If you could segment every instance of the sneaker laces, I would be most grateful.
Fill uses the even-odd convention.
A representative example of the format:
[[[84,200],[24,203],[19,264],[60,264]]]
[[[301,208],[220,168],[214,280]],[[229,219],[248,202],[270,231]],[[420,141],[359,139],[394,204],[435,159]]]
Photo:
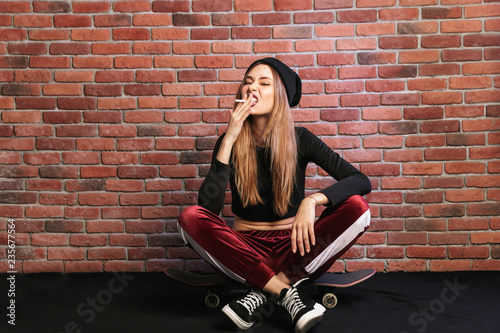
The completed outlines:
[[[299,311],[306,307],[301,300],[297,290],[294,286],[293,288],[292,288],[288,291],[286,295],[283,299],[281,303],[282,306],[291,314],[292,322]]]
[[[256,308],[262,304],[267,300],[265,295],[259,292],[254,291],[252,290],[251,292],[244,297],[238,300],[237,299],[237,303],[241,305],[247,309],[249,313],[249,315],[252,315]]]

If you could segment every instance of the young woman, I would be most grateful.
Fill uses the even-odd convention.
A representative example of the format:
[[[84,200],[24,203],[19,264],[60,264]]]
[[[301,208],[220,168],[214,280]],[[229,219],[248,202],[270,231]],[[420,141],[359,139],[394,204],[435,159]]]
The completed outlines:
[[[369,226],[370,216],[368,204],[361,196],[371,192],[371,185],[367,177],[343,159],[306,128],[294,128],[290,108],[297,105],[301,96],[301,80],[294,71],[277,59],[265,58],[254,62],[248,69],[235,97],[245,101],[235,103],[227,130],[216,142],[209,171],[199,191],[198,206],[189,207],[182,212],[178,220],[179,231],[185,242],[193,247],[207,262],[233,279],[254,287],[247,295],[226,305],[222,310],[240,329],[248,329],[255,323],[256,313],[270,301],[275,301],[290,313],[296,332],[305,332],[322,318],[325,308],[311,299],[300,287],[300,282],[308,278],[314,279],[324,274],[339,257],[348,250]],[[338,182],[305,198],[305,174],[308,162],[314,162]],[[231,229],[219,216],[225,200],[225,191],[230,183],[234,221]],[[328,206],[315,222],[315,208],[319,205]]]

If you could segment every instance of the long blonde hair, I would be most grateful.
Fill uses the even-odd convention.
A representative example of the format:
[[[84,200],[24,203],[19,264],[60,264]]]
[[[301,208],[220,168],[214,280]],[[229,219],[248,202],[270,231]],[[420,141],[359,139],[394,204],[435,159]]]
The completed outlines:
[[[262,138],[265,146],[270,154],[271,166],[274,212],[281,216],[285,215],[290,204],[296,179],[297,147],[294,125],[285,89],[281,79],[277,72],[270,66],[273,75],[274,89],[274,106],[268,117]],[[255,135],[252,128],[252,116],[249,116],[244,123],[241,131],[233,147],[233,155],[232,160],[235,167],[235,178],[236,186],[244,207],[251,206],[264,203],[258,192],[257,185],[257,156]],[[236,98],[241,98],[241,92],[245,81],[243,80],[238,90]]]

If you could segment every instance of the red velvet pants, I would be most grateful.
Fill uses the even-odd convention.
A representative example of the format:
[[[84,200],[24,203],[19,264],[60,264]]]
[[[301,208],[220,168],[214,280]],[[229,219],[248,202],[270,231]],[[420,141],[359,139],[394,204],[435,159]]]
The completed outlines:
[[[327,272],[334,262],[353,245],[369,226],[370,220],[370,213],[368,203],[360,196],[356,195],[333,207],[327,208],[317,220],[314,227],[316,239],[316,245],[311,247],[311,251],[302,256],[298,253],[293,253],[291,247],[291,230],[269,231],[257,231],[239,232],[232,229],[218,216],[200,206],[193,206],[184,210],[179,217],[178,222],[179,231],[184,241],[189,244],[210,264],[230,277],[240,282],[262,289],[274,275],[283,272],[293,283],[305,277],[317,278]]]

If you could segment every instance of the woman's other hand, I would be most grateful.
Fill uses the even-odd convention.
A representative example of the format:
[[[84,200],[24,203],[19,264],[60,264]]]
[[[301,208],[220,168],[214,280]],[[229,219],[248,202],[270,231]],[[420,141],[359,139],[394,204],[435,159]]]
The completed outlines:
[[[298,250],[302,257],[303,256],[310,251],[312,246],[314,246],[316,242],[314,229],[315,217],[315,210],[317,201],[311,197],[307,197],[303,199],[295,217],[292,229],[291,241],[292,251],[294,254]]]

